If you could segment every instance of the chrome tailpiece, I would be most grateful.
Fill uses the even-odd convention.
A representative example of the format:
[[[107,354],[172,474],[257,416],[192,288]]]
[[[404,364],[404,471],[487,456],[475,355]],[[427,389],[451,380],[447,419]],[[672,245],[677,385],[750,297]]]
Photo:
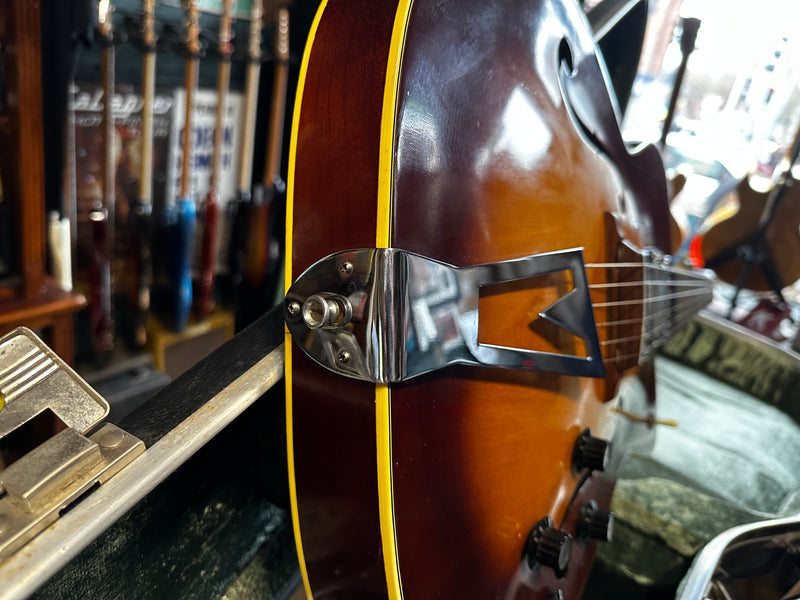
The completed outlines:
[[[453,364],[481,365],[548,372],[576,376],[601,377],[605,375],[581,249],[572,249],[460,268],[403,250],[389,249],[361,249],[338,252],[320,260],[299,276],[288,292],[284,304],[284,314],[288,328],[298,345],[316,362],[341,375],[377,383],[396,383]],[[571,272],[572,288],[538,315],[584,340],[586,357],[478,343],[479,295],[482,286],[511,281],[567,270]]]

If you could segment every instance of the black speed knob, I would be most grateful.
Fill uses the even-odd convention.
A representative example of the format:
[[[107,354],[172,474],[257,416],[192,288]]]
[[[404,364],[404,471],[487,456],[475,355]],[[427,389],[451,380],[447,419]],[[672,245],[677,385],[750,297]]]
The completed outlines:
[[[525,552],[529,566],[533,568],[536,564],[540,564],[552,568],[558,578],[563,578],[567,571],[571,550],[572,538],[570,534],[555,527],[552,518],[546,516],[534,526],[527,539]]]
[[[608,463],[610,452],[610,442],[592,435],[588,428],[581,433],[576,442],[573,455],[573,463],[576,470],[580,471],[584,469],[603,471],[606,467]]]

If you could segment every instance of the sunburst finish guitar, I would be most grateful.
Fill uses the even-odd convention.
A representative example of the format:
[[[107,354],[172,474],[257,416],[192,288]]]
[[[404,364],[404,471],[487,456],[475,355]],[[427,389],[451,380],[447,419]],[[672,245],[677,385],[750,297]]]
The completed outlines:
[[[316,598],[546,598],[559,591],[575,599],[582,589],[598,540],[610,536],[609,500],[615,477],[609,463],[622,448],[608,446],[614,431],[613,398],[619,381],[644,363],[658,340],[710,298],[706,277],[676,270],[644,248],[669,246],[666,181],[657,151],[652,146],[630,154],[621,140],[605,74],[581,11],[569,1],[389,0],[329,0],[320,7],[306,47],[295,105],[288,181],[287,292],[287,418],[293,517],[306,592]]]
[[[800,207],[794,169],[800,155],[800,128],[793,141],[776,167],[770,180],[768,191],[755,191],[751,185],[752,177],[745,177],[736,188],[737,209],[732,215],[727,205],[707,218],[708,225],[698,233],[699,245],[704,263],[723,280],[737,287],[760,291],[773,291],[783,302],[781,290],[800,279]]]

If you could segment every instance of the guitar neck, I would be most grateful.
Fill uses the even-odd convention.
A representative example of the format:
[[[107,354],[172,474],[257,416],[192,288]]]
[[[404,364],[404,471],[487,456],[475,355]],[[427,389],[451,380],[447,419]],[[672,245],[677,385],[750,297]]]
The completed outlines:
[[[650,356],[701,309],[712,301],[713,278],[708,271],[690,270],[673,267],[667,264],[650,263],[644,266],[644,307],[643,334],[641,354],[646,358]]]
[[[182,157],[180,183],[180,194],[172,215],[172,230],[171,234],[173,270],[172,276],[173,294],[174,329],[179,333],[186,328],[192,304],[192,284],[191,271],[196,213],[196,208],[191,193],[192,138],[195,100],[198,78],[200,44],[199,39],[199,12],[197,0],[187,0],[185,4],[187,17],[186,34],[186,51],[188,56],[185,67],[185,112],[182,145]]]
[[[275,68],[269,127],[269,131],[263,182],[265,188],[276,184],[280,177],[280,164],[281,158],[287,95],[289,60],[289,11],[285,7],[279,9],[277,13],[275,36]]]
[[[226,106],[230,75],[230,59],[232,51],[231,34],[232,11],[236,0],[226,0],[220,26],[219,40],[220,60],[218,65],[217,88],[217,102],[213,143],[213,155],[210,188],[205,200],[203,210],[203,231],[201,245],[200,280],[198,294],[198,313],[201,319],[208,315],[212,308],[219,215],[219,179],[222,162],[222,143],[224,135]]]
[[[229,88],[232,47],[232,13],[236,0],[225,0],[223,14],[221,18],[219,36],[219,49],[220,57],[217,74],[217,104],[215,114],[215,125],[213,138],[212,163],[210,186],[211,190],[218,190],[222,161],[222,144],[224,136],[224,127],[226,106]]]
[[[263,0],[253,0],[251,7],[248,52],[248,62],[246,70],[245,93],[242,123],[242,134],[238,183],[239,191],[249,190],[252,180],[252,155],[253,155],[256,114],[261,63],[261,34],[263,10]]]
[[[187,16],[186,27],[185,50],[187,57],[185,64],[185,99],[184,124],[182,142],[182,156],[180,178],[180,197],[184,199],[188,198],[191,192],[192,156],[192,138],[194,123],[194,112],[198,82],[200,45],[199,34],[199,15],[198,0],[184,0]]]
[[[144,0],[143,7],[143,44],[144,48],[143,61],[142,95],[141,156],[141,162],[139,184],[139,201],[148,204],[152,203],[152,191],[153,103],[155,88],[156,56],[156,45],[154,16],[155,0]]]
[[[275,188],[280,186],[280,162],[282,148],[288,74],[289,37],[289,16],[288,9],[282,8],[277,11],[274,46],[275,67],[265,165],[262,187],[253,191],[253,206],[250,214],[246,248],[245,278],[251,286],[258,288],[263,285],[269,266],[269,261],[271,206]]]
[[[103,180],[103,203],[108,212],[108,221],[110,232],[113,232],[115,201],[115,170],[116,166],[115,139],[115,128],[113,110],[113,98],[115,86],[115,54],[111,30],[111,16],[110,11],[105,18],[107,22],[103,40],[102,69],[103,102],[102,121],[102,142],[104,150],[104,155],[102,172]],[[109,249],[113,252],[113,239],[109,236]]]
[[[180,185],[180,198],[189,198],[191,191],[191,182],[192,138],[195,100],[198,78],[198,59],[195,55],[186,60],[185,79],[185,117],[182,142],[182,155]]]
[[[251,193],[252,173],[252,158],[254,143],[254,136],[261,58],[261,36],[263,9],[263,0],[253,0],[251,5],[248,47],[248,63],[246,69],[244,104],[242,115],[242,132],[236,201],[230,204],[229,222],[230,226],[230,238],[228,260],[232,303],[239,311],[241,298],[240,289],[245,276],[247,247],[249,243],[250,220],[253,215],[253,206]]]
[[[138,197],[134,204],[131,216],[132,228],[132,260],[135,269],[134,286],[131,303],[133,316],[129,337],[132,344],[137,347],[143,347],[147,341],[147,321],[149,316],[151,289],[153,277],[152,258],[152,197],[153,103],[155,88],[156,46],[154,15],[155,7],[155,0],[143,0],[143,67],[142,90],[141,161],[139,179]]]
[[[114,76],[114,58],[112,19],[112,8],[107,0],[102,0],[99,9],[99,27],[101,39],[104,46],[102,60],[103,105],[102,118],[102,142],[104,156],[102,166],[102,198],[90,214],[92,234],[91,239],[90,281],[91,287],[89,307],[92,346],[95,357],[101,361],[106,360],[113,347],[113,289],[113,277],[111,265],[114,249],[115,171],[116,166],[114,137],[115,131],[113,111]]]

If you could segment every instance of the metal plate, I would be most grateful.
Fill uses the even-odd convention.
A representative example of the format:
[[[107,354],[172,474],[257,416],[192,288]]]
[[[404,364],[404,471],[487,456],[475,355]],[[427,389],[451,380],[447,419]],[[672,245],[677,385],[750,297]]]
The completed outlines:
[[[40,341],[30,329],[19,327],[0,339],[0,392],[4,396],[5,404],[0,410],[0,438],[4,437],[39,414],[49,408],[69,427],[81,433],[85,433],[106,417],[109,411],[109,404],[59,357]]]

